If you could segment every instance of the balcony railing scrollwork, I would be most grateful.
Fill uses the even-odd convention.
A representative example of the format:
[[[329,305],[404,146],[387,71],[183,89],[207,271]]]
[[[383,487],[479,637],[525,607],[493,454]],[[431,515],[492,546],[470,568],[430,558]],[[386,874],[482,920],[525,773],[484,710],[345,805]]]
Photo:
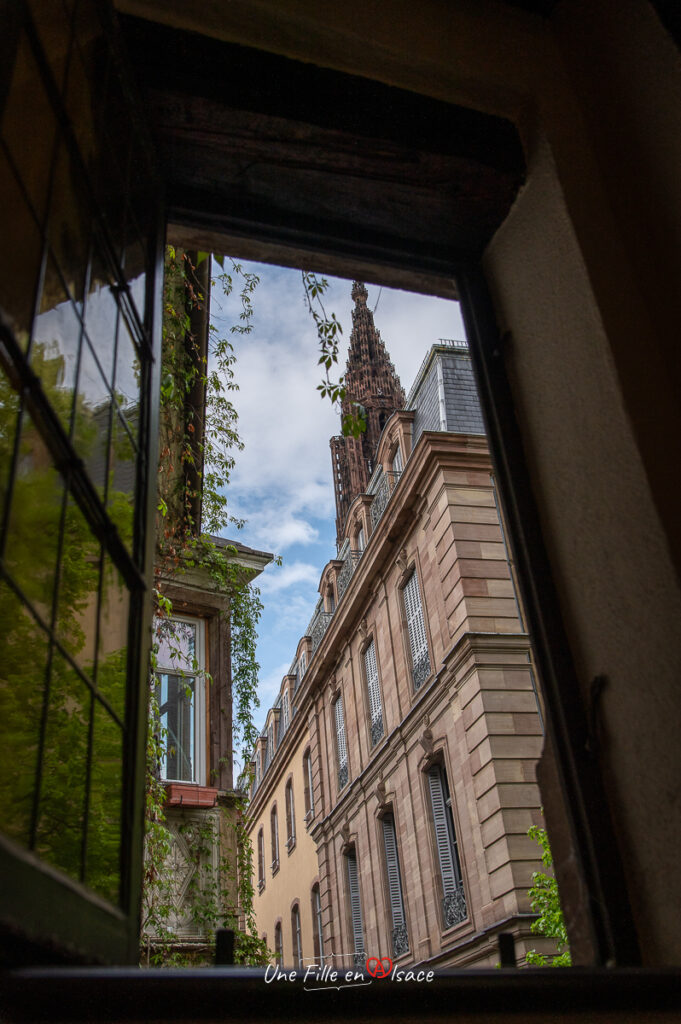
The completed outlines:
[[[372,528],[376,526],[383,514],[393,492],[401,476],[400,472],[389,471],[382,474],[379,484],[374,496],[370,511],[372,524]]]
[[[307,632],[311,639],[311,653],[314,655],[333,617],[333,613],[319,609],[314,615]]]
[[[392,938],[393,956],[398,957],[409,951],[409,942],[407,928],[405,924],[401,924],[392,929]]]
[[[343,566],[338,575],[336,583],[339,601],[345,592],[361,556],[360,552],[354,551],[349,551],[345,559]]]
[[[413,674],[414,690],[417,691],[424,683],[430,674],[431,668],[429,655],[426,649],[419,656],[413,666]]]
[[[453,893],[444,896],[443,901],[443,912],[445,929],[460,923],[466,919],[467,915],[467,908],[465,895],[463,885],[459,884]]]
[[[371,722],[371,738],[372,746],[376,745],[382,737],[384,731],[382,715],[380,715]]]

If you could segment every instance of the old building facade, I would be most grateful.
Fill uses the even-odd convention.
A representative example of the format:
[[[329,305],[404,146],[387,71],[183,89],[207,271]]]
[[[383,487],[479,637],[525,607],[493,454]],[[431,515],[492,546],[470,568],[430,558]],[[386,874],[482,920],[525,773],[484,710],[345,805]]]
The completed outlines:
[[[457,341],[430,349],[405,406],[389,415],[373,454],[374,468],[365,488],[349,505],[337,558],[327,564],[320,579],[320,599],[256,750],[254,789],[250,810],[260,896],[255,900],[258,929],[284,964],[323,961],[341,967],[386,954],[399,964],[492,966],[498,962],[497,933],[512,931],[520,963],[527,948],[537,947],[527,895],[538,847],[526,836],[529,826],[540,821],[540,801],[534,769],[542,748],[542,722],[525,629],[512,577],[466,342]],[[267,865],[273,826],[286,784],[291,786],[306,849],[289,877]],[[355,301],[361,309],[365,296],[355,283]]]

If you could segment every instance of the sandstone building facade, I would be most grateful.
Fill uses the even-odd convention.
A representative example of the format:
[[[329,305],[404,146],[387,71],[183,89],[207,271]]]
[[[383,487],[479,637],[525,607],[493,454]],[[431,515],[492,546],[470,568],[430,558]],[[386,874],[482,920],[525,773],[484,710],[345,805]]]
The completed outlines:
[[[256,748],[250,816],[258,891],[255,906],[259,930],[284,965],[323,961],[341,967],[386,954],[399,964],[492,966],[498,962],[497,933],[513,931],[520,963],[527,949],[537,946],[526,892],[537,864],[537,846],[526,836],[529,826],[542,820],[534,767],[542,749],[542,721],[524,625],[511,571],[466,342],[449,342],[430,349],[407,401],[388,415],[372,454],[373,471],[347,508],[337,489],[338,520],[342,526],[338,556],[327,564],[320,579],[320,600]],[[366,290],[355,282],[354,336],[365,310]],[[295,847],[272,838],[276,827],[290,839],[295,806]],[[351,395],[372,410],[370,390]],[[353,336],[348,365],[357,373]]]

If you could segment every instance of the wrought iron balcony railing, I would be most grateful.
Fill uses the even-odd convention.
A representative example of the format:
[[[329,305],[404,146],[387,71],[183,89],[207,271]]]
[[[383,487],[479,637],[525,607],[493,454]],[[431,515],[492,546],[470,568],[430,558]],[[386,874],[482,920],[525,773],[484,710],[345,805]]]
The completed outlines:
[[[460,883],[453,893],[446,895],[443,900],[443,912],[445,929],[460,923],[466,919],[467,915],[467,907],[463,884]]]
[[[333,613],[324,611],[322,607],[316,611],[310,623],[307,634],[311,639],[311,653],[314,655],[333,617]]]
[[[361,556],[361,552],[355,551],[350,551],[346,556],[343,566],[338,575],[337,580],[337,589],[339,602],[345,592]]]
[[[398,957],[409,951],[409,940],[406,925],[402,924],[393,928],[392,935],[393,956]]]
[[[370,510],[372,525],[375,528],[383,514],[393,492],[401,476],[401,472],[390,471],[382,474]]]

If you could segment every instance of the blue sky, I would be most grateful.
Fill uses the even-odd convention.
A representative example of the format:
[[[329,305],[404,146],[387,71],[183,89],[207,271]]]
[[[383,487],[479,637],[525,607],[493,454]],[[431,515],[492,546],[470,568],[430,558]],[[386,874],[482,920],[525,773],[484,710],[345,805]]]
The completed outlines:
[[[315,388],[321,378],[315,328],[306,307],[300,271],[243,262],[245,268],[261,276],[254,297],[254,330],[249,336],[234,336],[238,390],[232,398],[239,415],[239,431],[246,448],[237,454],[228,492],[231,513],[248,521],[242,530],[228,532],[244,544],[282,556],[282,566],[269,566],[258,580],[265,609],[259,626],[260,706],[255,722],[261,727],[318,601],[318,580],[327,561],[335,556],[335,512],[328,438],[340,432],[340,416],[327,399],[321,400]],[[464,338],[458,304],[368,284],[369,307],[407,393],[430,346],[440,338]],[[351,281],[329,278],[330,288],[324,301],[328,313],[334,311],[343,326],[338,374],[344,370],[351,327]],[[212,294],[212,320],[219,330],[227,331],[239,313],[238,298],[224,298],[217,284]]]

